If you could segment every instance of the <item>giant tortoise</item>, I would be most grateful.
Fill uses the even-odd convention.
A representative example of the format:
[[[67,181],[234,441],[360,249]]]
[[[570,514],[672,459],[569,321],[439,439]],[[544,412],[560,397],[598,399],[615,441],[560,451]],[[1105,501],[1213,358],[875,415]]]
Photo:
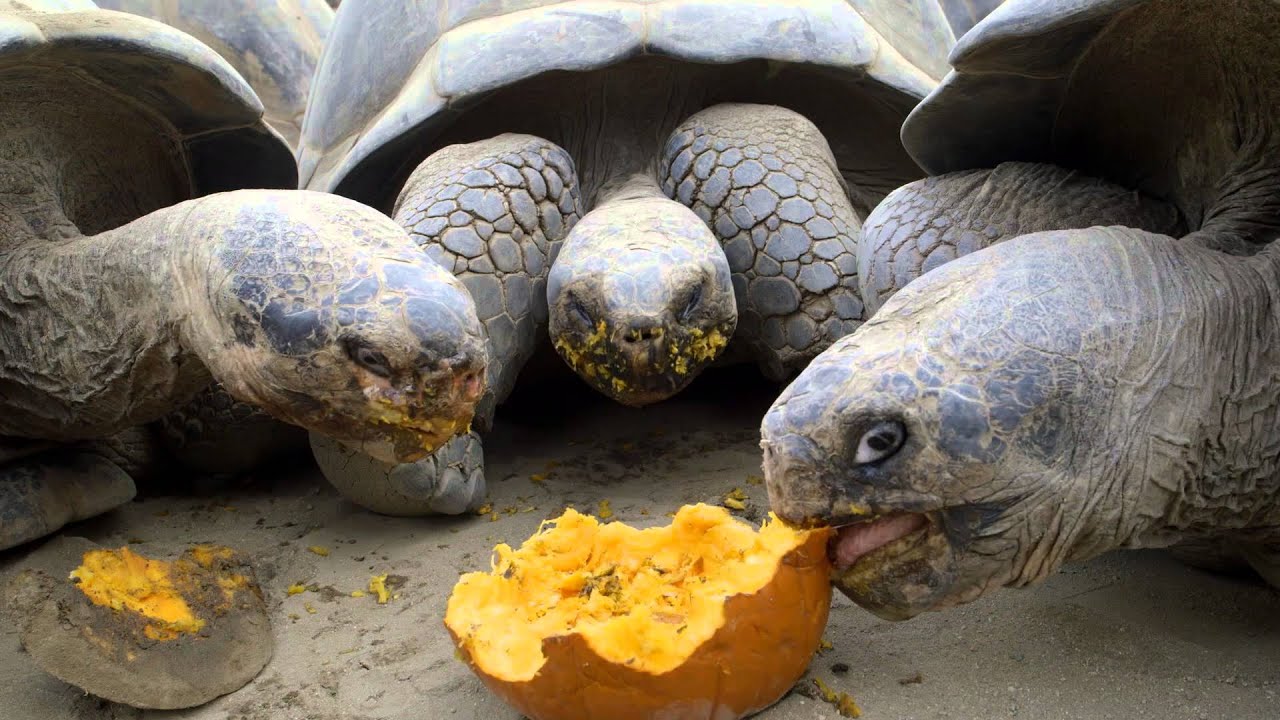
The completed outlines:
[[[489,337],[490,384],[475,425],[483,431],[535,348],[544,348],[547,319],[560,354],[594,387],[627,403],[647,403],[676,391],[719,356],[736,329],[742,343],[777,378],[856,326],[862,316],[855,272],[855,247],[861,216],[891,189],[922,174],[896,139],[902,118],[941,78],[953,36],[936,0],[767,2],[468,0],[423,5],[347,0],[339,14],[318,71],[298,153],[303,186],[347,196],[386,210],[470,289]],[[361,500],[374,509],[412,512],[411,497],[433,487],[430,475],[449,464],[479,481],[479,438],[474,432],[453,446],[447,461],[415,474],[401,468],[386,497]],[[316,455],[338,486],[374,485],[341,478],[386,471],[320,440]]]
[[[867,220],[859,267],[869,305],[881,306],[867,324],[817,358],[779,398],[762,424],[765,464],[773,509],[788,522],[844,526],[834,547],[840,588],[857,602],[886,618],[903,618],[975,599],[995,587],[1033,584],[1062,566],[1113,549],[1195,544],[1200,560],[1246,561],[1273,584],[1280,584],[1280,249],[1280,49],[1275,42],[1280,5],[1272,0],[1011,0],[964,37],[951,58],[956,69],[904,123],[903,141],[931,176],[889,194]]]
[[[482,387],[485,350],[471,295],[381,213],[346,198],[299,190],[242,189],[249,181],[264,189],[297,186],[289,147],[263,120],[263,106],[243,79],[209,47],[162,23],[69,0],[42,2],[0,1],[0,368],[0,547],[12,546],[127,501],[135,489],[126,471],[92,441],[158,418],[216,379],[234,398],[261,407],[280,420],[341,439],[389,463],[420,459],[469,422]]]
[[[96,0],[96,6],[153,18],[184,31],[220,53],[247,82],[264,104],[266,121],[296,148],[310,84],[335,12],[322,0]],[[238,475],[282,457],[301,453],[308,445],[302,429],[273,420],[265,411],[233,399],[223,387],[213,383],[188,403],[161,418],[152,436],[162,443],[165,453],[188,470],[211,475]],[[253,183],[247,175],[242,182]]]

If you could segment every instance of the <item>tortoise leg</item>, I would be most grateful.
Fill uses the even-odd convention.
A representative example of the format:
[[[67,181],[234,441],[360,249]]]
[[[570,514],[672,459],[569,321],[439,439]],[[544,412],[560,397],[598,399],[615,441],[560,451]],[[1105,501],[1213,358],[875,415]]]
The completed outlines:
[[[731,269],[739,316],[736,337],[750,346],[765,375],[780,381],[858,325],[863,314],[856,278],[856,249],[860,224],[826,139],[811,121],[784,107],[724,103],[694,114],[675,130],[665,146],[659,168],[664,191],[703,219],[721,241]]]
[[[965,171],[922,179],[892,191],[867,217],[858,250],[858,277],[868,318],[915,277],[951,260],[1007,239],[1040,231],[1120,225],[1176,237],[1182,235],[1180,214],[1173,206],[1100,179],[1048,164],[1009,162],[992,169]]]
[[[126,472],[113,462],[95,453],[68,448],[58,448],[0,465],[0,550],[14,547],[51,534],[69,523],[99,515],[130,501],[136,494],[134,482]]]
[[[547,272],[565,238],[582,213],[576,173],[571,158],[563,149],[545,140],[528,135],[506,134],[486,140],[443,148],[423,161],[408,179],[396,203],[393,216],[432,258],[455,273],[472,294],[478,315],[487,332],[489,360],[486,391],[476,408],[476,426],[487,430],[495,408],[513,389],[517,376],[543,336],[547,321],[546,286]]]
[[[547,324],[546,278],[560,245],[581,214],[578,181],[571,158],[563,149],[545,140],[527,135],[505,134],[486,140],[443,148],[423,161],[409,177],[396,203],[393,216],[434,260],[455,273],[472,294],[479,318],[486,329],[489,362],[486,373],[486,390],[477,406],[474,424],[480,431],[489,429],[495,408],[513,389],[517,376],[537,346]],[[391,514],[461,513],[479,506],[484,496],[483,453],[479,435],[471,431],[450,441],[432,456],[415,464],[391,466],[357,454],[323,437],[311,436],[312,450],[326,477],[349,499],[376,512]]]
[[[427,458],[415,463],[390,466],[324,436],[311,433],[311,448],[321,471],[344,497],[373,512],[395,516],[419,516],[431,514],[459,514],[479,508],[484,501],[486,490],[482,443],[478,434],[473,431],[452,439]]]
[[[187,468],[211,476],[230,476],[239,475],[275,459],[301,451],[307,447],[307,432],[301,428],[276,420],[262,409],[235,399],[219,384],[213,382],[187,404],[163,417],[156,425],[167,449],[175,460]]]

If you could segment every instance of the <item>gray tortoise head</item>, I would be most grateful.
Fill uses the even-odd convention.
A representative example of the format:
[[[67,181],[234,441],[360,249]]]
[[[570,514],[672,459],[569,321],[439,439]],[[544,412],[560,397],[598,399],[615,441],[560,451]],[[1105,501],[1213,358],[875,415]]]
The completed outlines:
[[[566,149],[576,165],[582,201],[589,208],[616,191],[622,169],[658,164],[667,137],[687,115],[717,104],[738,102],[781,105],[805,115],[826,135],[840,172],[853,182],[855,205],[865,211],[890,189],[920,174],[896,141],[901,118],[945,73],[945,54],[955,40],[937,1],[815,0],[800,3],[639,0],[623,3],[469,0],[422,6],[347,0],[319,68],[298,156],[304,186],[343,194],[388,210],[415,164],[437,148],[513,132],[542,137]],[[624,402],[643,405],[676,392],[722,352],[734,330],[757,334],[765,321],[751,312],[738,319],[748,287],[731,285],[724,251],[693,259],[678,242],[658,253],[633,252],[569,268],[571,256],[555,258],[546,288],[554,341],[566,358],[591,385]],[[712,219],[683,212],[676,235],[712,237],[703,224]],[[615,116],[628,111],[639,118],[627,143],[618,143]],[[856,321],[830,312],[831,320],[842,328]]]
[[[1191,234],[1178,239],[1117,226],[1037,233],[1014,238],[930,270],[901,289],[860,330],[816,359],[770,409],[762,428],[769,491],[775,512],[794,523],[846,526],[835,548],[839,587],[856,602],[896,620],[976,599],[994,588],[1037,582],[1067,563],[1120,547],[1161,547],[1195,535],[1274,541],[1276,465],[1272,419],[1280,413],[1273,368],[1280,198],[1280,56],[1270,30],[1280,23],[1280,6],[1271,1],[1010,0],[964,37],[952,56],[956,69],[909,118],[902,133],[909,151],[932,173],[991,168],[1009,160],[1055,163],[1143,191],[1176,207]],[[1240,240],[1242,259],[1213,250]]]

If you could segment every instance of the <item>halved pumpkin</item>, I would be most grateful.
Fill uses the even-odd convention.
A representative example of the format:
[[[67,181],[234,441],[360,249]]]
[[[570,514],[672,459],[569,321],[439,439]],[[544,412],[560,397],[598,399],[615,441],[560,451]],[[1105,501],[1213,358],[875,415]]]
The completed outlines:
[[[128,547],[103,549],[82,538],[62,538],[52,541],[28,558],[29,569],[17,576],[10,588],[10,601],[22,625],[21,642],[37,665],[52,675],[99,697],[140,708],[173,709],[197,706],[244,686],[259,673],[272,656],[273,642],[265,604],[246,556],[227,547],[195,545],[180,553],[163,552],[172,559],[141,554]]]
[[[744,717],[776,703],[802,676],[822,638],[831,598],[826,545],[830,530],[794,530],[771,517],[758,532],[720,507],[702,504],[682,507],[669,526],[639,530],[618,522],[606,524],[570,509],[515,550],[504,544],[496,547],[492,571],[462,575],[449,601],[444,621],[463,658],[490,689],[532,720],[732,719]]]

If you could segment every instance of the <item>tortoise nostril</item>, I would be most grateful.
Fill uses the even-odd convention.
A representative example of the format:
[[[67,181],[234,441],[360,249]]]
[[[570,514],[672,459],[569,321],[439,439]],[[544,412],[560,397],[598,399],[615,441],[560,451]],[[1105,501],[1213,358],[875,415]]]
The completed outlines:
[[[661,325],[651,324],[644,324],[640,325],[633,325],[624,333],[623,338],[624,342],[631,344],[638,344],[657,340],[663,337],[665,331]]]
[[[469,401],[479,398],[483,391],[483,381],[480,373],[475,371],[470,371],[465,373],[459,378],[458,383],[462,396]]]

